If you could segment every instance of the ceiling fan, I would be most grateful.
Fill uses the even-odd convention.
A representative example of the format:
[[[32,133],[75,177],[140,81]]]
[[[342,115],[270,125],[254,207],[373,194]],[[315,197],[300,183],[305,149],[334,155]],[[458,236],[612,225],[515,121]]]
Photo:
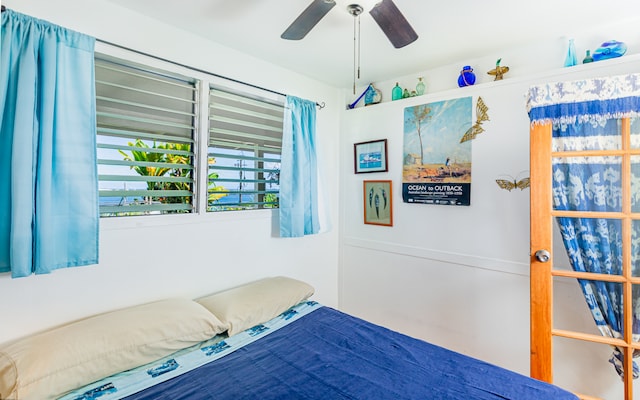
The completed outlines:
[[[395,48],[401,48],[417,40],[418,36],[414,30],[392,0],[382,0],[375,5],[369,12],[373,18],[388,38]],[[293,40],[299,40],[305,37],[311,30],[336,4],[336,0],[314,0],[293,22],[284,32],[281,36],[282,39]],[[350,14],[357,16],[363,11],[362,5],[352,4],[347,7]]]

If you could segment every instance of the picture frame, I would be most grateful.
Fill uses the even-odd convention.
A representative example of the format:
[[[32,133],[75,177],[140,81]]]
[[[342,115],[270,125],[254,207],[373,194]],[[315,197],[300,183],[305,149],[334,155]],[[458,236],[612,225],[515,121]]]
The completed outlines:
[[[362,173],[385,172],[388,171],[387,148],[387,139],[379,139],[381,140],[376,140],[357,143],[354,144],[354,170],[355,174]]]
[[[392,180],[363,180],[363,215],[365,224],[388,226],[393,226],[393,207],[392,184]]]

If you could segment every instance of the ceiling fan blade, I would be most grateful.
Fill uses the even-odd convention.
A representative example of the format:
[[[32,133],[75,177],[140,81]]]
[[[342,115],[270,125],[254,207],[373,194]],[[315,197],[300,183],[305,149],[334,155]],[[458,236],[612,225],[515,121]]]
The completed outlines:
[[[285,31],[281,36],[282,39],[293,40],[299,40],[305,37],[314,26],[336,5],[335,0],[314,0],[296,19]]]
[[[376,4],[370,12],[373,18],[391,42],[395,48],[401,48],[417,40],[418,36],[409,23],[392,0],[382,0],[380,3]]]

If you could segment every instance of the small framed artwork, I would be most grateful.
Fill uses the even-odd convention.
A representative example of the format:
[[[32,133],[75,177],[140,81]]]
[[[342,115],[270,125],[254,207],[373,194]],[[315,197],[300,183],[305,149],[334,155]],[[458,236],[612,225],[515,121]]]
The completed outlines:
[[[354,143],[354,165],[355,173],[388,172],[387,151],[387,139],[378,140],[358,143]]]
[[[363,183],[364,207],[364,223],[368,224],[388,226],[393,226],[392,180],[365,180]]]

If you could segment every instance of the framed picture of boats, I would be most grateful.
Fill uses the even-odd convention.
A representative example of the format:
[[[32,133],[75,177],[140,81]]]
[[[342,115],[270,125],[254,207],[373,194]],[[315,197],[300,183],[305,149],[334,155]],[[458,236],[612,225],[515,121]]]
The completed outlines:
[[[382,139],[380,140],[376,140],[357,143],[354,144],[354,171],[356,174],[360,173],[383,172],[388,171],[387,150],[387,139]]]

